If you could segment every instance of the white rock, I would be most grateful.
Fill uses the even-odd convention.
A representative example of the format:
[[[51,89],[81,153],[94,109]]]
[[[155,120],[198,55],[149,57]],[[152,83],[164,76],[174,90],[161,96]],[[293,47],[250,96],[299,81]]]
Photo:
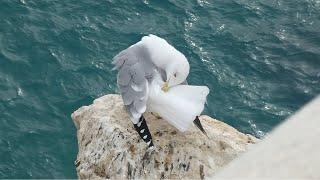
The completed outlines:
[[[211,118],[207,116],[201,116],[200,119],[207,133],[209,138],[205,137],[197,128],[192,127],[186,132],[182,133],[166,122],[166,121],[151,114],[145,114],[146,120],[152,135],[155,146],[155,151],[148,150],[146,143],[143,142],[134,128],[124,108],[120,95],[106,95],[95,100],[93,104],[89,106],[83,106],[72,114],[72,118],[77,128],[77,133],[79,150],[76,162],[78,177],[82,179],[89,178],[110,178],[114,179],[133,178],[149,178],[147,179],[176,178],[201,179],[214,174],[222,167],[228,163],[240,154],[247,150],[250,145],[258,141],[255,137],[241,133],[230,126],[222,122]]]

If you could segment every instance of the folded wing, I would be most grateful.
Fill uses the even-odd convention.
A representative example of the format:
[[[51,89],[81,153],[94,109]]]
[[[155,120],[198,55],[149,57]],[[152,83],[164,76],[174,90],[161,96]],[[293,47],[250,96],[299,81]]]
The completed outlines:
[[[136,45],[137,46],[132,46],[127,49],[122,51],[117,55],[113,59],[114,68],[118,70],[117,83],[120,90],[124,104],[130,116],[130,118],[134,124],[137,124],[141,116],[146,110],[146,104],[148,97],[148,80],[152,78],[153,70],[154,72],[155,66],[151,62],[145,50],[141,47]]]

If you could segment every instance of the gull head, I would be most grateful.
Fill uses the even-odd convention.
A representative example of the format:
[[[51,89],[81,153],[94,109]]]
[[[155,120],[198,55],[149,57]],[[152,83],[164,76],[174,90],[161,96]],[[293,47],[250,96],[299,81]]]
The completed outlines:
[[[167,77],[166,81],[163,86],[162,89],[162,90],[166,92],[168,91],[170,87],[183,83],[186,79],[189,73],[190,67],[190,66],[187,60],[183,54],[180,54],[175,57],[175,58],[166,69],[166,73]]]
[[[162,91],[168,91],[170,87],[180,84],[185,81],[189,73],[190,66],[187,59],[181,52],[176,49],[165,40],[155,35],[151,34],[143,37],[141,41],[141,45],[147,48],[151,61],[158,67],[166,71],[166,77],[165,82],[162,87]]]

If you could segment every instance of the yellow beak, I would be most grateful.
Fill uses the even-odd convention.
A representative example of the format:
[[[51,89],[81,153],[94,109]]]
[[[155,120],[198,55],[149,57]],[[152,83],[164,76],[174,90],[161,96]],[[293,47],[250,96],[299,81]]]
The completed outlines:
[[[162,87],[161,89],[165,92],[169,91],[169,87],[168,82],[165,82]]]

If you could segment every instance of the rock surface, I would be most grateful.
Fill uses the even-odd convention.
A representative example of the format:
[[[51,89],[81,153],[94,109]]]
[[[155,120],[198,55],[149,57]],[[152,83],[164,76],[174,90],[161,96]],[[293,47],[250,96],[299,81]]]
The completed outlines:
[[[132,124],[124,108],[120,95],[106,95],[95,100],[93,104],[89,106],[83,106],[72,114],[72,118],[77,128],[77,133],[79,150],[76,163],[78,177],[82,179],[89,178],[110,178],[114,179],[133,178],[164,179],[162,178],[197,179],[201,179],[214,174],[222,167],[228,163],[240,154],[246,151],[250,145],[258,141],[255,137],[243,134],[230,126],[220,121],[211,118],[207,116],[201,116],[200,119],[205,129],[208,134],[208,138],[193,126],[186,132],[182,133],[162,119],[151,114],[146,114],[145,116],[156,147],[154,151],[148,150],[146,145],[140,138],[138,134],[134,129]]]

